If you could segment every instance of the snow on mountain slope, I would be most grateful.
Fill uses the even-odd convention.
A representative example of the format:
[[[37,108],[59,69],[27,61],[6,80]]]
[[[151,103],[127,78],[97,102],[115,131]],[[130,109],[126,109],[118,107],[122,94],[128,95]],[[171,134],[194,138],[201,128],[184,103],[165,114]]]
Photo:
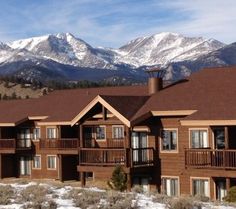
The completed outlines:
[[[95,49],[81,39],[75,38],[72,34],[68,33],[62,33],[54,35],[49,35],[20,40],[9,43],[8,44],[11,48],[16,49],[25,49],[29,51],[36,56],[40,56],[44,58],[53,60],[60,63],[75,66],[85,67],[98,68],[105,68],[109,63],[104,59],[102,55],[98,56],[99,54]]]
[[[224,44],[218,41],[212,39],[196,38],[185,37],[182,35],[174,33],[165,32],[165,33],[156,34],[152,36],[146,37],[142,37],[131,41],[117,50],[116,51],[120,55],[116,57],[115,62],[120,63],[124,63],[132,65],[138,67],[145,65],[149,66],[154,65],[164,65],[171,62],[175,62],[185,60],[193,60],[202,55],[218,49],[224,46]]]

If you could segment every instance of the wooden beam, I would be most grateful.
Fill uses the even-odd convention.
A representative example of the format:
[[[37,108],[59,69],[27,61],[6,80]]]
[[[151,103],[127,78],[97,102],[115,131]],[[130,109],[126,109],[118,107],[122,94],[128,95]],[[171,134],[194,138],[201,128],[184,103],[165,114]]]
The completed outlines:
[[[63,181],[62,168],[62,155],[58,155],[59,160],[58,167],[58,177],[61,182]]]
[[[129,191],[130,192],[132,187],[131,176],[131,175],[129,172],[127,175],[127,191]]]
[[[106,119],[107,121],[107,110],[103,105],[102,108],[102,112],[104,122]]]
[[[228,192],[231,186],[230,183],[230,178],[226,178],[226,191]]]
[[[225,137],[225,149],[229,149],[229,137],[228,126],[226,126],[224,127]]]
[[[81,187],[85,187],[86,183],[86,179],[85,172],[80,172],[80,175]]]
[[[2,175],[2,154],[0,154],[0,178],[1,180],[3,176]]]
[[[79,147],[83,147],[83,126],[81,123],[79,126],[79,137],[80,143]]]

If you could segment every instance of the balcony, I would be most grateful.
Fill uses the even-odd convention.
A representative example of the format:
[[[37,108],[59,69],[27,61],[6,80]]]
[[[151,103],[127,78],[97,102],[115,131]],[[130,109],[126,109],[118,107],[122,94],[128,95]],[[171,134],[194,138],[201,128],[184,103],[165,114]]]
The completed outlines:
[[[185,165],[188,167],[201,168],[205,168],[224,169],[236,169],[236,150],[224,150],[204,149],[186,149],[185,152]]]
[[[42,150],[48,151],[48,150],[52,151],[49,153],[53,153],[54,152],[58,154],[78,154],[78,152],[79,142],[77,138],[67,138],[63,139],[40,139],[39,144],[39,149]]]
[[[118,164],[122,165],[126,165],[128,167],[146,166],[150,166],[154,164],[153,155],[153,148],[128,149],[119,148],[113,149],[115,148],[81,148],[80,153],[80,165],[95,166],[114,166]]]
[[[31,149],[31,140],[29,139],[0,139],[0,153],[15,153],[17,149],[19,152],[20,150],[22,151],[26,149],[27,150]]]
[[[105,140],[97,140],[93,138],[91,139],[85,140],[84,143],[84,147],[87,148],[96,148],[100,147],[101,144],[103,147],[110,148],[124,148],[124,144],[125,142],[124,138],[115,139],[113,138],[108,138]]]

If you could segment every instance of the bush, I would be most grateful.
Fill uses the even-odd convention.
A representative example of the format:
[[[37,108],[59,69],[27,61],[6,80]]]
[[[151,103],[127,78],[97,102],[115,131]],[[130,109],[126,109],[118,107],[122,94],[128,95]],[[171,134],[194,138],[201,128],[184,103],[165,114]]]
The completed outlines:
[[[171,198],[172,197],[170,197],[166,195],[155,192],[156,193],[151,193],[152,197],[152,199],[155,203],[156,202],[164,204],[168,204]]]
[[[143,186],[137,185],[136,185],[132,188],[132,192],[137,193],[144,193],[144,191],[142,187]]]
[[[125,174],[121,165],[117,165],[119,166],[116,166],[112,174],[111,182],[110,180],[108,183],[109,187],[116,190],[120,191],[124,191],[127,187],[127,181],[126,174]]]
[[[181,197],[179,198],[174,198],[170,199],[170,201],[168,205],[168,208],[171,209],[201,209],[201,205],[199,203],[195,202],[193,198],[187,197]]]
[[[230,202],[236,202],[236,186],[234,186],[230,188],[228,192],[226,197],[224,199],[225,201]]]
[[[66,198],[64,199],[72,198],[74,203],[76,207],[80,207],[82,209],[88,209],[86,208],[93,206],[97,206],[100,202],[102,198],[103,200],[106,196],[106,193],[104,192],[99,192],[84,190],[80,190],[74,189],[70,191],[68,196],[63,198]]]
[[[99,208],[106,209],[133,209],[138,208],[136,202],[134,205],[133,201],[135,198],[135,196],[131,194],[125,194],[125,195],[118,192],[113,192],[109,193],[106,200],[106,204],[104,204]]]
[[[9,185],[5,186],[0,186],[0,203],[1,205],[5,205],[9,204],[14,197],[14,192],[13,188]]]

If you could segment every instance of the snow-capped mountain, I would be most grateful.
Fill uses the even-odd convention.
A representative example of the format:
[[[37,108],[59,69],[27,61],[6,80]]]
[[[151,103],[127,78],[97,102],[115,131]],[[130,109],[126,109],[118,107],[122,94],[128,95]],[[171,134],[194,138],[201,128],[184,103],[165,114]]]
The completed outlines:
[[[147,37],[142,37],[131,41],[118,49],[109,48],[93,47],[84,41],[75,37],[69,33],[61,33],[59,34],[42,36],[19,40],[8,43],[0,43],[0,75],[5,74],[14,74],[18,76],[23,76],[29,79],[56,79],[60,78],[70,80],[90,79],[95,80],[109,79],[113,77],[137,78],[141,81],[145,76],[144,69],[149,66],[156,66],[165,68],[174,63],[190,62],[196,60],[200,57],[208,54],[225,46],[225,44],[213,39],[209,39],[190,37],[185,37],[182,35],[174,33],[163,33],[157,34]],[[169,66],[166,78],[171,79],[178,77],[177,73]],[[181,76],[187,75],[191,70],[181,68]]]
[[[125,63],[139,67],[144,65],[149,66],[156,65],[160,65],[162,66],[172,62],[197,59],[198,57],[202,55],[218,49],[224,46],[224,44],[216,40],[212,39],[205,39],[201,37],[196,38],[186,37],[182,35],[174,33],[165,32],[157,34],[147,37],[142,37],[131,41],[122,47],[118,49],[119,56],[117,56],[115,61]]]
[[[53,60],[62,64],[70,65],[75,66],[97,68],[109,68],[109,64],[103,56],[103,54],[98,51],[82,40],[74,37],[71,33],[64,33],[66,34],[60,33],[62,34],[51,35],[47,35],[39,37],[32,38],[15,41],[7,44],[14,49],[24,49],[30,52],[36,56],[41,56],[42,58],[49,59]]]

